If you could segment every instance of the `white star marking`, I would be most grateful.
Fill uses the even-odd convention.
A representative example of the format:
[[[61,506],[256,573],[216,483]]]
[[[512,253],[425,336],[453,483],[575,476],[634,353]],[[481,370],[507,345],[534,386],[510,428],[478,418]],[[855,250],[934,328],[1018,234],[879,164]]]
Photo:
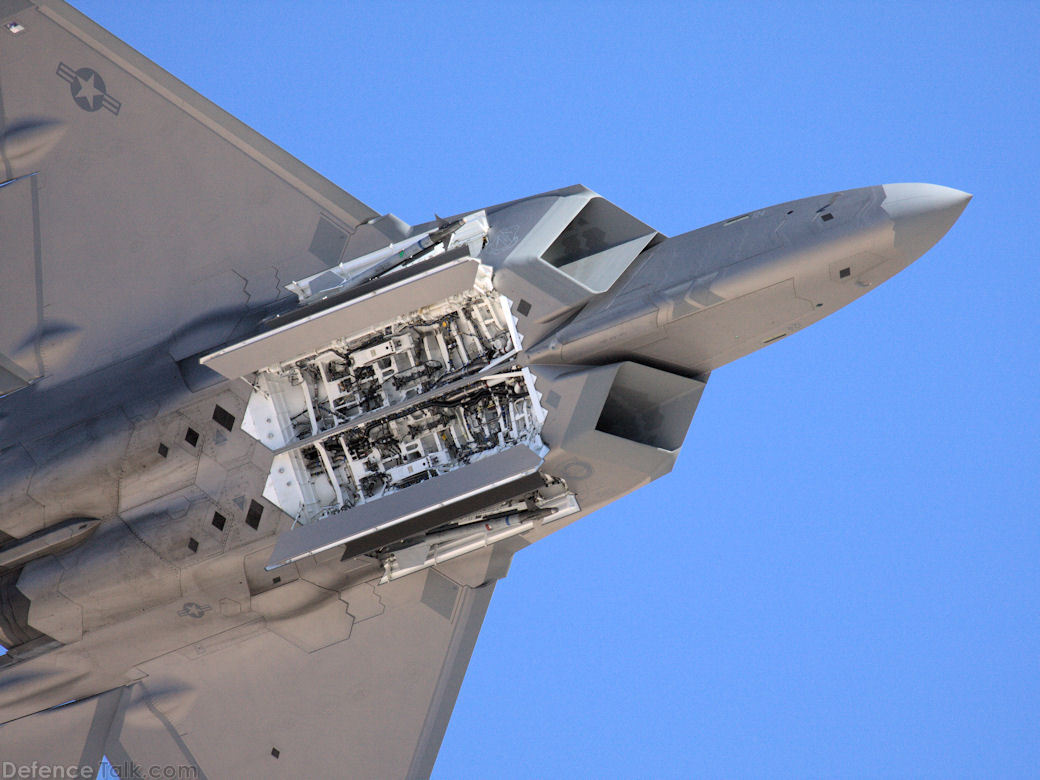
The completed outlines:
[[[97,96],[106,94],[101,90],[96,88],[95,84],[96,78],[96,74],[92,74],[89,80],[85,80],[79,77],[77,79],[80,88],[75,96],[77,99],[82,98],[86,99],[90,105],[94,105],[94,100]]]

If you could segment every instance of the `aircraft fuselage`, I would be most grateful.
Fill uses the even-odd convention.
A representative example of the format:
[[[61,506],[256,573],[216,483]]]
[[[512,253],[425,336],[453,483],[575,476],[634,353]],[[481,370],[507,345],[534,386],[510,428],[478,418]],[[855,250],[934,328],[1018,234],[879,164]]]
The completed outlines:
[[[671,470],[709,372],[819,320],[893,276],[934,244],[960,215],[970,195],[934,185],[902,184],[856,189],[779,204],[668,239],[583,187],[572,187],[413,229],[400,223],[366,236],[377,249],[342,262],[334,274],[297,282],[298,306],[278,305],[255,314],[275,317],[242,340],[178,362],[158,350],[80,378],[92,405],[70,409],[69,394],[42,386],[9,398],[16,443],[1,452],[0,581],[0,638],[26,674],[0,688],[0,721],[132,681],[136,663],[261,618],[274,628],[315,605],[311,596],[278,604],[265,594],[307,578],[351,604],[368,597],[375,578],[385,583],[514,538],[520,545],[534,541]],[[356,313],[365,300],[390,301],[389,288],[404,290],[400,313],[385,312],[329,344],[301,340],[310,324]],[[474,285],[439,302],[421,299],[429,278],[407,270],[410,264],[432,275],[476,273]],[[220,361],[267,350],[275,342],[289,344],[286,358],[220,374]],[[55,432],[37,437],[17,408],[63,417]],[[401,525],[343,530],[366,512],[385,521],[393,506]],[[476,497],[453,505],[461,486]]]

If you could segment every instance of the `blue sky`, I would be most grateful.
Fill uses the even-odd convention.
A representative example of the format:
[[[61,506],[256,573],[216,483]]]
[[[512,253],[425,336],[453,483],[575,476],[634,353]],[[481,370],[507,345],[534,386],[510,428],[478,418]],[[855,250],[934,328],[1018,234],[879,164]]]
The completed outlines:
[[[928,181],[971,191],[976,197],[947,237],[922,260],[870,295],[811,328],[715,372],[673,474],[520,553],[495,595],[436,767],[436,777],[935,776],[1025,776],[1040,767],[1038,355],[1039,223],[1037,212],[1040,7],[1034,3],[670,3],[304,4],[182,2],[162,5],[83,0],[77,6],[178,77],[367,203],[413,223],[580,182],[669,235],[759,207],[838,189],[900,181]]]

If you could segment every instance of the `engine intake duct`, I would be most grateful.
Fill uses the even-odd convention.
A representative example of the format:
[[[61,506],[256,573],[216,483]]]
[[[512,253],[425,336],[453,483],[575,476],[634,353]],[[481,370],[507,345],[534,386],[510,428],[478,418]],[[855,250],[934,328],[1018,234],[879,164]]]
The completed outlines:
[[[643,251],[657,235],[655,230],[603,198],[594,196],[586,203],[542,254],[540,258],[595,293],[605,291],[616,281],[639,253]]]
[[[599,366],[533,366],[537,387],[549,411],[541,433],[544,443],[551,448],[542,471],[564,480],[583,507],[610,500],[619,493],[633,490],[669,472],[672,468],[705,386],[704,382],[633,362],[623,362]]]
[[[702,385],[685,378],[663,372],[652,373],[639,364],[628,362],[619,365],[595,426],[595,430],[634,442],[663,450],[674,451],[680,448],[699,400]]]

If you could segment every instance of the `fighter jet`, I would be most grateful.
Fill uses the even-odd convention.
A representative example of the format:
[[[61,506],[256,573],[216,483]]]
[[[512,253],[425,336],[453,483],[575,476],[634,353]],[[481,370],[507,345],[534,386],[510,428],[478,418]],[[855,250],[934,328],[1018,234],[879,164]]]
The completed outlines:
[[[750,212],[670,238],[584,186],[573,186],[416,225],[375,211],[255,133],[63,2],[0,2],[0,85],[2,136],[0,326],[0,645],[0,761],[16,770],[89,777],[106,757],[127,776],[262,777],[423,777],[430,773],[493,589],[516,552],[672,470],[711,371],[823,319],[905,268],[948,232],[971,196],[931,184],[887,184],[823,194]]]

